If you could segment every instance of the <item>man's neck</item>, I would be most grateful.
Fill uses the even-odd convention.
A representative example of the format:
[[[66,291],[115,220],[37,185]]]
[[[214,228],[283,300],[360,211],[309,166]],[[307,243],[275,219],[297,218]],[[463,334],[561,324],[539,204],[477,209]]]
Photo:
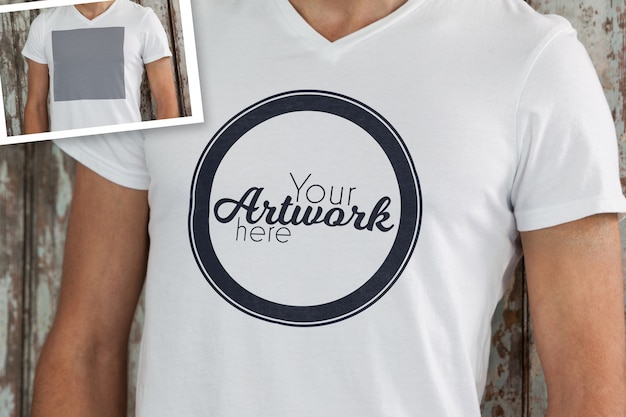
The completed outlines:
[[[408,0],[290,0],[293,6],[308,23],[319,33],[330,41],[334,41],[350,34],[388,15],[404,4]]]
[[[111,0],[109,1],[105,1],[92,3],[78,4],[75,5],[76,9],[84,16],[88,19],[91,20],[97,17],[103,13],[113,4],[115,0]]]

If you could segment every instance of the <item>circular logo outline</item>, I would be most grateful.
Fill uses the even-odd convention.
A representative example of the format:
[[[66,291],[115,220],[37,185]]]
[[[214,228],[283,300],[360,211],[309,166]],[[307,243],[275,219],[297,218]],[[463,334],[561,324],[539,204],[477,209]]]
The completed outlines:
[[[307,327],[326,325],[347,319],[367,309],[381,298],[395,283],[403,271],[415,247],[420,232],[422,216],[422,200],[420,184],[412,159],[401,137],[391,124],[378,113],[363,103],[341,94],[317,90],[297,90],[274,95],[256,103],[237,114],[219,129],[204,149],[194,172],[191,189],[188,222],[189,239],[196,262],[206,280],[217,293],[229,303],[241,311],[259,319],[288,326]],[[363,285],[344,297],[323,304],[307,306],[296,306],[276,303],[253,294],[241,286],[225,269],[214,250],[210,234],[209,218],[212,214],[209,204],[214,178],[224,157],[235,143],[249,131],[260,124],[277,116],[298,111],[315,111],[333,114],[359,126],[369,134],[381,147],[394,171],[400,191],[400,217],[397,234],[391,249],[380,267]]]

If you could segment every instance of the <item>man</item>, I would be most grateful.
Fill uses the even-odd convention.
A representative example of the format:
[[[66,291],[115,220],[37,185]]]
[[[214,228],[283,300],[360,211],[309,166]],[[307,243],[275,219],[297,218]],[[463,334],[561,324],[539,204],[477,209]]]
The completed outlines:
[[[164,29],[153,11],[128,0],[113,0],[44,10],[33,22],[23,54],[28,60],[28,95],[25,110],[25,133],[34,133],[137,122],[141,122],[140,105],[140,87],[145,67],[156,103],[158,119],[174,117],[179,115],[178,105],[171,66],[168,42]],[[48,94],[50,110],[48,115]]]
[[[154,131],[144,140],[139,134],[57,142],[79,160],[58,314],[37,368],[33,416],[123,415],[125,406],[126,344],[135,304],[146,277],[146,313],[137,392],[137,416],[429,416],[478,416],[486,370],[491,316],[524,246],[531,308],[550,398],[550,417],[624,416],[624,331],[620,247],[616,213],[626,210],[618,179],[613,125],[594,71],[572,28],[561,18],[539,16],[521,1],[393,0],[269,0],[240,2],[218,0],[193,3],[206,124]]]

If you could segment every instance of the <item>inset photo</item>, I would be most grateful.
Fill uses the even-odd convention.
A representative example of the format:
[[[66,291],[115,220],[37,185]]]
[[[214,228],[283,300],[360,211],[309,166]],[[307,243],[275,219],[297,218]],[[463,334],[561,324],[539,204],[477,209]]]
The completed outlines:
[[[76,3],[69,1],[45,0],[30,2],[0,0],[0,76],[3,110],[0,114],[0,144],[7,144],[196,123],[203,122],[190,0],[116,0]]]

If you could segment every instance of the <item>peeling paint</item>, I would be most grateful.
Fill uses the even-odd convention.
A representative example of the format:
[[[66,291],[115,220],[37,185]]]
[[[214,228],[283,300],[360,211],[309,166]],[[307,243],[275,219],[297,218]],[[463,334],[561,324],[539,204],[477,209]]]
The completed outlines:
[[[10,179],[8,171],[8,166],[7,161],[3,160],[4,161],[0,161],[0,194],[4,194],[8,192],[8,184],[10,183]]]
[[[36,321],[36,329],[37,341],[36,339],[37,346],[43,346],[46,337],[52,321],[52,302],[49,287],[45,283],[41,283],[37,286],[36,305],[37,310]]]
[[[56,214],[58,218],[65,218],[69,210],[72,197],[72,181],[69,172],[65,169],[63,163],[64,157],[60,148],[54,147],[52,151],[53,157],[55,158],[56,162],[58,178],[57,182],[59,191],[56,197]]]
[[[15,399],[15,395],[11,387],[4,387],[0,389],[0,417],[11,417],[15,416],[16,406]]]
[[[481,407],[483,417],[495,416],[504,417],[520,417],[522,412],[523,394],[523,373],[522,369],[523,361],[523,277],[519,270],[516,279],[511,281],[511,285],[495,312],[492,327],[492,349],[489,361],[489,373]]]
[[[8,116],[15,117],[18,113],[16,103],[16,93],[15,91],[11,91],[5,101],[5,111]]]
[[[603,30],[606,34],[610,34],[613,32],[614,28],[614,21],[611,17],[607,17],[605,21],[602,26]]]

